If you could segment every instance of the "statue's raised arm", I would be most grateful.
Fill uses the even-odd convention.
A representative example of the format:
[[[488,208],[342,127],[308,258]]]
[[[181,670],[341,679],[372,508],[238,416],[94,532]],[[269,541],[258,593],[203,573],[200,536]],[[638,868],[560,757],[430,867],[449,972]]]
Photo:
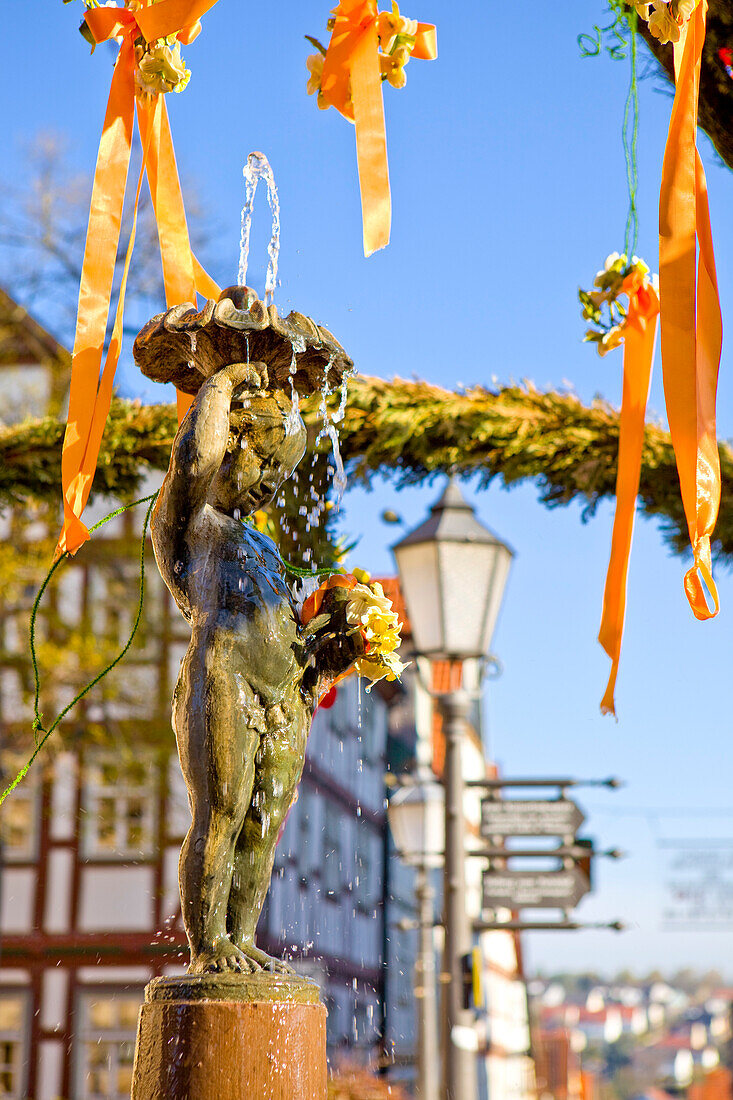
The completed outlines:
[[[249,395],[258,392],[267,378],[264,364],[234,363],[221,368],[204,382],[178,432],[173,445],[169,469],[162,488],[156,510],[156,525],[164,523],[169,541],[161,549],[165,558],[181,550],[188,526],[194,516],[209,500],[215,480],[221,471],[231,445],[232,425],[230,421],[234,396],[241,402],[248,400]]]

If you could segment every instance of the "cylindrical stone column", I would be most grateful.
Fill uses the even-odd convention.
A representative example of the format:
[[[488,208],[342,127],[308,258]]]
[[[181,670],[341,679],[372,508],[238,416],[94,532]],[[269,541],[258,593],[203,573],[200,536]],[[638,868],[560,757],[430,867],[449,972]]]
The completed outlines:
[[[326,1008],[321,1004],[318,987],[311,981],[268,973],[252,975],[207,975],[202,977],[156,978],[147,986],[139,1017],[132,1094],[134,1100],[327,1100]]]

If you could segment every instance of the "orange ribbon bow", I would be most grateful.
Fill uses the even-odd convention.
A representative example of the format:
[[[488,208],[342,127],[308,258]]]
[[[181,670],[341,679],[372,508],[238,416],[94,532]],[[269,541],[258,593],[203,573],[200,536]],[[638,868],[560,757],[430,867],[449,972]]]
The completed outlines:
[[[623,393],[619,425],[619,443],[616,488],[617,501],[612,534],[611,551],[604,593],[602,617],[598,640],[613,662],[601,708],[604,714],[615,714],[614,695],[619,663],[625,616],[628,566],[632,539],[636,499],[638,494],[644,436],[645,415],[650,383],[659,308],[659,299],[653,286],[635,271],[624,279],[622,290],[629,295],[629,306],[623,330],[624,338]]]
[[[101,440],[110,405],[115,372],[120,352],[125,294],[135,235],[138,205],[143,173],[147,174],[158,231],[167,306],[196,300],[196,292],[216,298],[219,290],[194,257],[191,250],[164,95],[136,97],[134,42],[142,36],[148,42],[174,35],[184,43],[192,41],[200,29],[198,20],[217,0],[163,0],[132,13],[128,8],[101,7],[86,11],[85,20],[96,42],[122,39],[113,75],[96,165],[80,287],[68,415],[62,455],[64,523],[55,554],[74,553],[90,535],[81,517],[91,489]],[[136,106],[143,153],[134,204],[132,229],[124,265],[113,329],[101,377],[102,353],[109,312],[130,157],[134,115]],[[179,419],[185,413],[191,399],[178,393]]]
[[[334,28],[324,60],[320,93],[323,100],[355,124],[358,168],[362,207],[364,252],[367,257],[389,243],[391,219],[391,203],[386,144],[386,136],[380,72],[377,0],[341,0],[335,12]],[[436,31],[434,25],[418,23],[412,57],[431,60],[437,57]]]
[[[676,87],[662,172],[659,239],[660,247],[661,346],[666,407],[694,560],[684,579],[685,593],[697,619],[713,618],[720,606],[712,574],[710,540],[718,514],[721,490],[719,457],[716,436],[716,394],[722,339],[722,324],[710,223],[705,173],[695,144],[701,60],[705,33],[707,0],[699,0],[673,49]],[[712,601],[712,609],[707,603],[703,581]],[[696,264],[696,243],[700,254]]]

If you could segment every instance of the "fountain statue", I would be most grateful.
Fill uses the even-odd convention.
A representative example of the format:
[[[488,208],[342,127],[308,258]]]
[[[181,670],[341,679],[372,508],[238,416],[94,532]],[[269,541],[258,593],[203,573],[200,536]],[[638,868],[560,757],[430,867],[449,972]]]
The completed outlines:
[[[362,636],[350,629],[344,614],[347,591],[334,589],[326,611],[302,626],[276,543],[246,520],[272,500],[304,455],[307,434],[299,410],[299,397],[339,382],[352,364],[331,334],[298,313],[283,319],[246,287],[232,287],[198,313],[191,306],[179,306],[152,320],[136,338],[134,355],[144,374],[197,395],[174,440],[169,468],[153,514],[151,530],[156,559],[164,580],[192,631],[174,694],[173,724],[193,818],[179,858],[182,913],[191,951],[190,975],[263,971],[293,974],[286,962],[268,956],[255,945],[255,930],[269,884],[277,839],[301,775],[312,714],[323,692],[364,653]]]
[[[152,319],[135,338],[134,357],[145,375],[196,396],[173,442],[170,464],[152,518],[152,539],[159,570],[192,632],[173,698],[173,724],[193,818],[178,864],[182,914],[190,948],[190,966],[184,976],[160,976],[149,983],[140,1015],[132,1100],[173,1100],[194,1095],[200,1100],[263,1096],[293,1100],[318,1100],[326,1094],[325,1014],[317,984],[294,973],[285,961],[269,956],[255,944],[255,929],[269,886],[276,844],[302,773],[311,718],[321,696],[366,652],[365,634],[350,621],[348,583],[329,586],[312,615],[299,612],[277,544],[250,522],[251,515],[271,501],[305,454],[306,430],[299,409],[300,397],[337,388],[354,365],[329,332],[297,312],[283,318],[246,286],[230,287],[200,310],[181,304]]]

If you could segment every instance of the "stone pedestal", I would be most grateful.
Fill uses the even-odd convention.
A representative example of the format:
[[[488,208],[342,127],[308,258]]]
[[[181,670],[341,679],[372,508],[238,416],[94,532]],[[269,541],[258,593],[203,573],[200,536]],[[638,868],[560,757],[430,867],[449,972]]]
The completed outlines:
[[[320,1002],[318,986],[308,980],[263,973],[255,975],[218,975],[155,979],[148,985],[139,1019],[131,1100],[327,1100],[326,1009]]]

